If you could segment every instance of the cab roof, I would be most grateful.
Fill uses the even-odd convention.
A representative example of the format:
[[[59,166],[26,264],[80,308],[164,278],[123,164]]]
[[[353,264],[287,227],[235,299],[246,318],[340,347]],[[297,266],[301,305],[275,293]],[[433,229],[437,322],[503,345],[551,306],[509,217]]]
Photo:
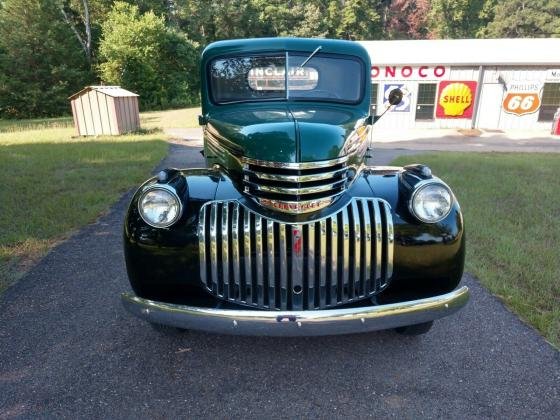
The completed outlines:
[[[321,47],[320,53],[333,53],[357,56],[363,59],[367,65],[369,62],[369,56],[367,50],[357,42],[351,41],[316,38],[280,38],[263,38],[239,39],[219,41],[209,44],[204,50],[202,54],[202,61],[207,62],[216,56],[280,51],[286,51],[313,52],[319,45]]]

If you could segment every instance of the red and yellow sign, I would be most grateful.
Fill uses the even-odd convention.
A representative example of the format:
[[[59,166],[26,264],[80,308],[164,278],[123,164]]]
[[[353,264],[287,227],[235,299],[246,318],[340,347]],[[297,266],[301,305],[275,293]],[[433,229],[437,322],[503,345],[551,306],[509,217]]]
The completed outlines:
[[[473,110],[473,104],[477,86],[477,82],[471,81],[442,81],[439,85],[439,94],[437,103],[436,114],[436,118],[472,118]]]

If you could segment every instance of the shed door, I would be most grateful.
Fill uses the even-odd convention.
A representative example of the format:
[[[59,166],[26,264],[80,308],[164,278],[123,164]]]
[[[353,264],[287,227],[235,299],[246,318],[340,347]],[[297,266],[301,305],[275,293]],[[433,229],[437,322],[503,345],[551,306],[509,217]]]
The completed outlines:
[[[497,83],[491,84],[484,84],[482,88],[477,117],[477,122],[476,126],[479,128],[492,129],[498,129],[504,92],[501,84]]]

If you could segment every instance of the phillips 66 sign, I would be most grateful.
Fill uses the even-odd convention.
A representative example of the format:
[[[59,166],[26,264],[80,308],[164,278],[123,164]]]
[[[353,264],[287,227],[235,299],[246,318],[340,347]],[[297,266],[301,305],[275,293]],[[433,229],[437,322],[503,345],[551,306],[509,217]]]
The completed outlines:
[[[537,82],[516,82],[507,85],[507,92],[503,101],[503,110],[508,113],[517,115],[519,116],[534,113],[539,109],[541,103],[540,98],[540,92],[542,88],[542,84]]]

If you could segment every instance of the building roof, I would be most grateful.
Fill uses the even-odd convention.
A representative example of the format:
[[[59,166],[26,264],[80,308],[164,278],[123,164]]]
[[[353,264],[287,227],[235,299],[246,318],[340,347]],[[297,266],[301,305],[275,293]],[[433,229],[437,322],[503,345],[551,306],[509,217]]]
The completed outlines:
[[[520,38],[516,39],[470,39],[448,40],[409,40],[379,41],[358,41],[370,54],[372,65],[413,65],[417,64],[432,65],[522,65],[549,65],[560,66],[560,38]]]
[[[106,86],[100,85],[102,86],[88,86],[76,93],[67,98],[71,100],[83,94],[92,90],[99,92],[112,97],[135,97],[140,95],[129,91],[118,86]]]

